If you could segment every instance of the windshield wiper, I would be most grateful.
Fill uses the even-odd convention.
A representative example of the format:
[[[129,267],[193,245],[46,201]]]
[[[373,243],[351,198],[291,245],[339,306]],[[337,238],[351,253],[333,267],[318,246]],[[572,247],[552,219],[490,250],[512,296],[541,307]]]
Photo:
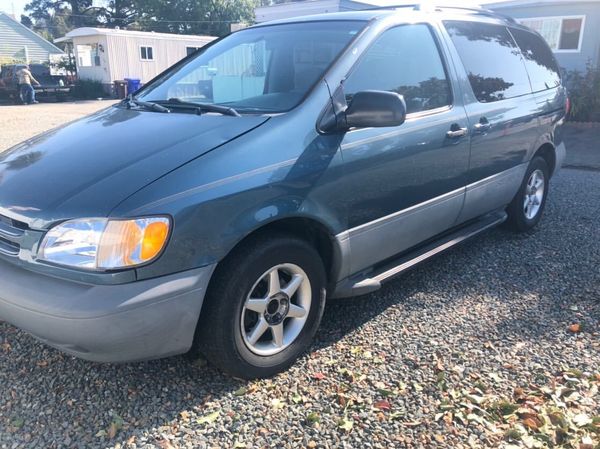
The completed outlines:
[[[183,100],[179,98],[171,98],[168,100],[159,103],[172,105],[175,107],[185,107],[192,108],[196,109],[197,113],[201,115],[202,111],[219,113],[225,115],[237,117],[241,117],[238,111],[233,108],[225,106],[208,103],[191,102]],[[158,105],[158,102],[154,103]]]
[[[168,108],[159,104],[155,103],[147,102],[134,98],[133,95],[129,95],[125,100],[126,108],[130,109],[133,105],[145,108],[145,109],[157,112],[166,113],[172,112]]]

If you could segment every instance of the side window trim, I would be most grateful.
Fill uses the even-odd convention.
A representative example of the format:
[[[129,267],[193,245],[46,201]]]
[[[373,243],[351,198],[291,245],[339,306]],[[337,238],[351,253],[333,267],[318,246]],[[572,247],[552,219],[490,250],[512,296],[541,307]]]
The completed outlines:
[[[434,42],[440,58],[448,86],[450,95],[449,104],[444,106],[424,111],[409,113],[405,116],[407,120],[439,114],[454,109],[457,96],[455,90],[455,86],[450,75],[449,65],[446,54],[441,45],[440,36],[429,22],[419,22],[399,24],[392,25],[382,30],[377,36],[372,39],[371,43],[367,46],[342,79],[342,86],[362,62],[365,56],[378,40],[382,36],[387,32],[394,29],[407,26],[422,25],[426,26]]]

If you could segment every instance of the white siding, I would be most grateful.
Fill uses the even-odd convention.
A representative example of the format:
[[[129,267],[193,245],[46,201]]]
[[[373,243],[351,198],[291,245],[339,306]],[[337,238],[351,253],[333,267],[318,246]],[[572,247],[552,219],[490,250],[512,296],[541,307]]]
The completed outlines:
[[[64,54],[61,50],[7,15],[0,12],[0,58],[10,60],[18,60],[24,62],[38,63],[39,62],[49,62],[49,54]],[[25,61],[27,55],[30,61]]]
[[[109,82],[126,78],[139,78],[144,84],[166,69],[185,57],[187,47],[201,47],[210,42],[211,38],[201,39],[197,38],[183,39],[178,36],[170,39],[147,37],[132,37],[116,35],[107,35],[107,49],[110,71]],[[153,61],[141,61],[140,46],[148,46],[153,48]]]
[[[77,49],[79,45],[101,45],[101,47],[104,51],[100,50],[98,53],[100,60],[100,66],[82,67],[77,62],[78,74],[79,78],[99,81],[105,84],[111,83],[110,75],[109,58],[107,51],[107,41],[105,36],[98,35],[96,36],[92,36],[80,37],[73,39],[73,48],[75,60],[79,61],[79,56]]]

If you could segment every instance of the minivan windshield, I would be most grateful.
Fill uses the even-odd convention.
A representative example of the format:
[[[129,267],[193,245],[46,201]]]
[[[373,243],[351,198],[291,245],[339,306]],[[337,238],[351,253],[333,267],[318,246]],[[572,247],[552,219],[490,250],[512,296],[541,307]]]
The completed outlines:
[[[322,21],[273,25],[246,29],[228,36],[202,51],[183,65],[173,70],[168,71],[136,96],[139,101],[178,104],[190,103],[209,104],[226,106],[242,113],[271,113],[288,111],[299,104],[338,56],[364,26],[366,22],[356,21]]]

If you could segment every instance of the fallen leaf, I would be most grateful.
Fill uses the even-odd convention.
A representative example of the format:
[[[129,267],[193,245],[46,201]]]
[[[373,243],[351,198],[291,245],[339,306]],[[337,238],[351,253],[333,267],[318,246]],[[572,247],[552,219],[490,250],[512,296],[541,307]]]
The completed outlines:
[[[121,428],[122,428],[124,423],[123,419],[119,416],[115,414],[114,416],[113,414],[113,419],[107,430],[107,435],[109,439],[113,439]]]
[[[320,422],[320,417],[318,413],[314,412],[310,412],[306,417],[306,421],[310,424],[312,424]]]
[[[313,378],[317,380],[322,380],[326,378],[326,376],[325,374],[321,372],[317,372],[312,375]]]
[[[215,422],[219,417],[219,410],[215,412],[211,413],[198,418],[196,422],[199,424],[209,424]]]
[[[284,407],[284,403],[279,399],[278,398],[274,398],[271,402],[271,406],[275,409],[280,409]]]
[[[449,426],[452,424],[453,420],[453,414],[451,413],[447,413],[443,418],[444,422]]]
[[[537,421],[532,418],[526,418],[522,420],[523,425],[532,430],[537,430],[539,427]]]
[[[119,429],[118,429],[116,424],[113,422],[112,422],[109,427],[106,433],[107,433],[108,438],[111,439],[115,438],[116,435]]]
[[[570,325],[569,328],[568,328],[571,333],[579,333],[581,330],[581,325],[577,323]]]
[[[234,396],[238,396],[237,397],[246,395],[248,393],[248,389],[245,387],[240,387],[240,388],[236,390],[233,394]]]
[[[374,407],[380,410],[389,410],[391,409],[391,405],[388,401],[382,400],[375,402]]]
[[[338,422],[338,427],[346,431],[346,432],[350,432],[352,430],[354,422],[353,421],[346,418],[341,418]]]
[[[572,420],[578,427],[583,427],[585,426],[593,423],[593,420],[587,415],[583,413],[582,413],[575,415]]]
[[[25,422],[23,418],[15,418],[11,421],[11,425],[16,428],[20,428],[23,427]]]
[[[421,425],[422,422],[420,421],[413,421],[409,422],[405,422],[401,423],[403,425],[409,427],[416,427],[420,425]]]
[[[581,441],[579,445],[579,449],[593,449],[593,440],[588,436],[584,436]]]
[[[157,442],[161,449],[176,449],[175,446],[172,445],[170,441],[165,439],[160,439],[162,440],[157,440]]]

